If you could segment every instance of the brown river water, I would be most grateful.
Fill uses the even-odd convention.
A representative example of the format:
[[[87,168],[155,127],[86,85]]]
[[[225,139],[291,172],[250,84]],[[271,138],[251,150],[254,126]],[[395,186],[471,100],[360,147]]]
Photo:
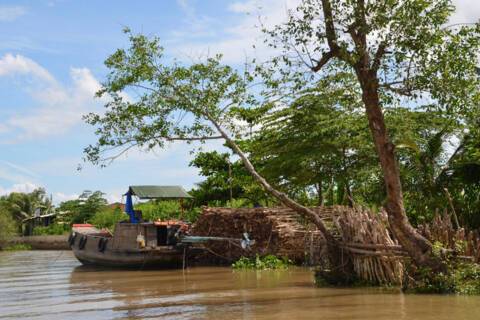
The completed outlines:
[[[420,295],[405,295],[400,293],[382,292],[377,289],[351,289],[319,288],[314,285],[313,273],[309,269],[295,268],[284,271],[235,271],[229,268],[211,267],[197,267],[186,270],[104,270],[81,267],[70,251],[23,251],[19,252],[0,252],[0,319],[222,319],[376,319],[480,319],[480,297]]]

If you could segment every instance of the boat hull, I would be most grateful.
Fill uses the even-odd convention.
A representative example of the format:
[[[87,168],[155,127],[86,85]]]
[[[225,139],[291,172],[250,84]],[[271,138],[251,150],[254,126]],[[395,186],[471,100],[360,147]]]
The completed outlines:
[[[175,246],[160,246],[149,248],[124,250],[115,248],[113,238],[104,237],[82,234],[77,234],[76,239],[70,242],[71,248],[75,256],[82,264],[87,265],[110,267],[129,268],[157,267],[170,268],[174,268],[182,266],[183,260],[183,251]],[[103,242],[103,249],[101,242]]]

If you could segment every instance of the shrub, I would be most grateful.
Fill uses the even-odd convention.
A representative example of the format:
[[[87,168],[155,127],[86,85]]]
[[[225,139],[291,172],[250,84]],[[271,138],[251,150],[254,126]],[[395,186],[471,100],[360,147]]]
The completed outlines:
[[[33,230],[32,234],[35,236],[48,235],[61,235],[66,233],[69,232],[69,226],[65,224],[61,224],[53,223],[55,224],[51,224],[48,226],[36,226]]]
[[[5,246],[7,242],[11,237],[15,235],[16,226],[15,223],[9,215],[8,213],[2,212],[0,210],[0,249],[4,246]]]
[[[32,249],[31,245],[27,244],[22,244],[18,243],[20,244],[15,244],[9,245],[3,250],[8,251],[21,251],[30,250]]]
[[[200,213],[200,208],[194,208],[189,210],[185,210],[182,217],[181,210],[179,201],[171,200],[165,200],[161,201],[151,201],[143,203],[137,204],[134,208],[142,211],[144,221],[145,220],[151,221],[160,220],[166,220],[174,218],[177,219],[181,218],[190,222],[194,222],[197,218]]]
[[[279,258],[273,255],[269,255],[261,257],[257,254],[255,258],[242,257],[231,265],[235,269],[250,269],[261,270],[282,269],[287,269],[291,264],[292,266],[292,261],[284,257]]]
[[[436,273],[427,268],[418,269],[414,275],[414,281],[407,284],[408,286],[405,288],[407,292],[422,293],[429,293],[446,294],[453,293],[473,295],[480,295],[480,265],[473,263],[457,263],[451,262],[448,266],[448,272],[444,273]]]
[[[120,208],[116,208],[114,209],[110,208],[106,208],[98,212],[89,220],[89,222],[99,228],[107,228],[113,230],[117,222],[128,219],[128,216],[122,212]]]

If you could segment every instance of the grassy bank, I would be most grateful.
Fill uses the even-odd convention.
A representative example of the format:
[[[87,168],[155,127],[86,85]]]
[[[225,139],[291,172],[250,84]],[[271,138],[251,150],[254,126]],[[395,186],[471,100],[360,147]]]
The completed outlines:
[[[8,245],[4,248],[1,250],[8,251],[19,251],[32,250],[32,246],[28,244],[18,243],[14,244],[10,244]]]

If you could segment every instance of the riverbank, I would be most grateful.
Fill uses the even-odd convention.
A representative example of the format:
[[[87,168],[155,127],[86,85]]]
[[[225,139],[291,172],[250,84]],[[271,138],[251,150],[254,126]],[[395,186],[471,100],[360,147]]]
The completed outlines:
[[[68,235],[46,235],[44,236],[20,236],[14,237],[8,241],[8,246],[22,245],[30,247],[33,250],[70,250],[68,243]]]

